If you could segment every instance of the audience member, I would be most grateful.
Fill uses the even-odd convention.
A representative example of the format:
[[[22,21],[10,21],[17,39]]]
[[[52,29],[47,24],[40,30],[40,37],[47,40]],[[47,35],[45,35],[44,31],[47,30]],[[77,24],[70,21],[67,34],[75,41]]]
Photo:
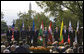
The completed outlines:
[[[73,53],[73,49],[70,48],[66,50],[66,53]]]
[[[6,49],[2,52],[5,53],[10,53],[10,50],[8,49]]]
[[[1,53],[3,53],[3,52],[6,48],[6,46],[5,45],[1,45]]]
[[[18,44],[20,44],[18,48],[16,48],[15,53],[29,53],[29,50],[22,46],[23,44],[23,42],[21,40],[20,43]]]
[[[11,48],[11,53],[14,53],[16,48],[15,45],[12,45]]]

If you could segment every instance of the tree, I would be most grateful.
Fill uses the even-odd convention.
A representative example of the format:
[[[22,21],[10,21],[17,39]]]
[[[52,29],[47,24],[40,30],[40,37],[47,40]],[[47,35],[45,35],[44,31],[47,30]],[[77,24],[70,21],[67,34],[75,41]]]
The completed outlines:
[[[3,20],[1,20],[1,33],[6,33],[7,29],[8,29],[8,27],[5,21]],[[2,11],[1,13],[1,19],[5,18],[4,17],[4,15]]]
[[[16,25],[17,27],[21,27],[22,26],[22,22],[24,22],[25,29],[27,29],[28,26],[31,26],[32,22],[32,18],[30,18],[30,13],[29,15],[30,11],[27,12],[29,13],[22,13],[20,12],[18,13],[19,19],[16,20]],[[31,14],[35,13],[33,12],[35,11],[31,11]]]
[[[43,21],[44,27],[48,27],[50,22],[49,18],[47,16],[46,17],[44,13],[38,13],[34,16],[35,24],[37,27],[39,29],[41,25],[42,19]]]
[[[47,16],[46,17],[44,13],[36,13],[36,12],[31,10],[31,14],[33,14],[30,16],[34,18],[32,18],[30,18],[29,15],[29,10],[27,14],[26,12],[25,14],[20,12],[18,15],[19,17],[20,18],[16,20],[16,26],[20,29],[22,25],[23,20],[24,22],[25,29],[27,29],[29,25],[32,29],[33,23],[33,19],[34,19],[35,25],[39,30],[42,20],[43,20],[44,26],[48,27],[49,26],[49,22],[50,22],[49,18]]]
[[[7,29],[8,31],[8,27],[6,23],[7,22],[1,21],[1,33],[6,33]]]
[[[71,23],[75,30],[77,26],[78,17],[70,12],[70,10],[64,10],[66,11],[63,11],[67,13],[62,13],[62,16],[59,12],[59,16],[58,14],[57,18],[54,19],[56,25],[59,27],[61,26],[61,22],[63,18],[64,23],[68,28],[69,24],[69,21],[71,21]],[[62,19],[61,20],[61,18],[62,18]]]
[[[4,15],[2,11],[1,13],[1,19],[5,18],[4,17]]]
[[[44,8],[44,11],[47,12],[45,13],[50,12],[50,15],[54,16],[58,16],[59,12],[61,17],[62,16],[64,16],[61,14],[65,14],[63,13],[67,14],[66,13],[63,8],[67,8],[67,10],[71,11],[69,12],[76,16],[78,17],[76,18],[75,19],[79,18],[77,19],[80,21],[80,25],[83,26],[83,1],[39,1],[41,2],[36,2],[38,6],[41,6],[39,7]],[[62,17],[62,18],[63,18],[64,17]],[[68,16],[68,18],[69,18],[69,17]],[[74,21],[74,20],[73,19],[73,21]]]

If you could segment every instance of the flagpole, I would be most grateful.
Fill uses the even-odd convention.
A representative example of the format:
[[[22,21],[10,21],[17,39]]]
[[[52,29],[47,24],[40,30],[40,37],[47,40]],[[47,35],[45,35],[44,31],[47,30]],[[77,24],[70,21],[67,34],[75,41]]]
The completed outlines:
[[[75,33],[75,42],[77,42],[77,34],[79,27],[79,20],[77,23],[77,27]]]

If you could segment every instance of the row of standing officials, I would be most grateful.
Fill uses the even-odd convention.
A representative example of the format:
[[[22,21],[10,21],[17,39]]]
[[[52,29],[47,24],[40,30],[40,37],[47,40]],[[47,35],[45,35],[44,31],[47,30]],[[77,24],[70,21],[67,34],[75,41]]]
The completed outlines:
[[[19,43],[20,38],[22,39],[20,40],[25,39],[26,39],[28,44],[30,45],[31,43],[32,38],[33,40],[33,45],[36,46],[39,44],[37,42],[38,38],[39,30],[37,30],[36,26],[34,31],[31,31],[33,30],[29,27],[28,26],[28,30],[23,29],[21,32],[19,31],[17,27],[16,28],[14,31],[14,39]],[[71,30],[67,29],[66,25],[64,25],[64,28],[62,34],[63,32],[63,36],[64,42],[68,42],[68,34],[70,38],[70,46],[73,46],[73,42],[75,41],[75,32],[73,28],[73,26]],[[58,41],[59,43],[60,35],[60,29],[57,28],[59,27],[56,27],[54,33],[54,37],[55,41]],[[11,42],[12,34],[13,30],[12,32],[11,28],[9,28],[6,34],[7,38],[7,41]],[[82,42],[82,35],[80,31],[81,30],[78,30],[77,35],[77,40],[78,44],[81,44]],[[45,27],[45,31],[44,29],[43,34],[45,35],[44,39],[45,37],[45,43],[47,46],[46,42],[47,44],[48,38],[49,34],[48,36],[49,33],[47,29],[47,27]]]

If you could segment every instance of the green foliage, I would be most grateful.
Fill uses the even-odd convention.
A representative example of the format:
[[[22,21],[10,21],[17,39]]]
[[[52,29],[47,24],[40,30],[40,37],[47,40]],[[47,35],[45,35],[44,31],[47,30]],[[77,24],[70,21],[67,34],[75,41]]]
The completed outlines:
[[[6,33],[6,32],[8,28],[6,22],[2,21],[1,22],[1,33]]]
[[[61,22],[63,18],[64,25],[65,23],[68,28],[69,24],[69,21],[71,21],[73,27],[76,29],[77,25],[78,17],[70,12],[69,10],[65,10],[64,12],[66,13],[62,13],[62,15],[59,13],[58,17],[55,19],[54,19],[56,23],[56,24],[59,28],[61,26]],[[82,23],[81,21],[80,23]]]
[[[1,19],[5,18],[4,17],[4,15],[2,11],[1,13]]]
[[[29,13],[25,13],[25,14],[20,12],[19,14],[18,12],[19,19],[16,20],[16,25],[14,25],[20,29],[22,25],[23,20],[24,22],[25,29],[27,29],[29,25],[32,29],[33,24],[33,20],[34,18],[35,25],[37,28],[38,30],[40,28],[42,20],[43,20],[43,22],[44,26],[48,27],[50,22],[49,18],[47,16],[46,17],[44,13],[36,13],[36,12],[31,10],[31,15],[32,14],[31,16],[33,16],[33,18],[30,18],[30,17],[30,13],[29,15],[30,11],[27,12]]]
[[[44,8],[44,11],[47,13],[47,12],[50,12],[50,15],[53,16],[57,17],[57,19],[55,19],[55,22],[57,26],[60,26],[60,23],[62,21],[63,18],[65,24],[67,24],[68,27],[68,23],[70,19],[72,21],[73,26],[75,26],[76,27],[76,24],[78,20],[80,21],[80,26],[83,26],[83,1],[40,1],[40,2],[36,2],[38,6],[40,6],[41,8]],[[67,10],[64,10],[63,8],[67,8]],[[67,11],[67,10],[69,10]],[[59,19],[59,20],[58,20]]]
[[[1,36],[1,41],[3,42],[7,41],[7,36],[5,35],[6,36]]]
[[[1,33],[6,33],[7,29],[8,29],[8,27],[5,21],[3,20],[1,20]],[[4,15],[2,11],[1,13],[1,19],[5,18],[4,17]]]
[[[44,13],[39,13],[41,14],[37,13],[34,17],[35,22],[35,26],[39,29],[41,25],[42,19],[43,21],[43,23],[44,27],[48,27],[50,22],[49,18],[44,15]]]

